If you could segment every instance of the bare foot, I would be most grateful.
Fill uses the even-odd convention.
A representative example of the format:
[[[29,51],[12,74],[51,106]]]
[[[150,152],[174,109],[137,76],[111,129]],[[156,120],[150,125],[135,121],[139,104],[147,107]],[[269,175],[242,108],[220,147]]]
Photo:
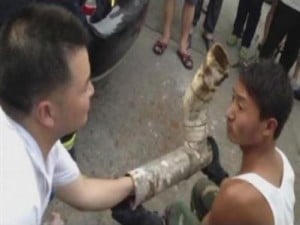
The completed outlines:
[[[182,53],[185,54],[189,54],[188,50],[189,48],[189,43],[187,42],[181,42],[178,50]]]
[[[162,43],[168,45],[170,38],[169,37],[165,37],[163,36],[158,40]]]

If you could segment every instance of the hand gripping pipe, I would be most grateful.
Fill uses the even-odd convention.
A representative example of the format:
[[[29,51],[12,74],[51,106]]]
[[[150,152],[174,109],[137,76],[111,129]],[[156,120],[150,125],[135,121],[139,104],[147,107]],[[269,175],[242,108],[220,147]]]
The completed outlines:
[[[187,179],[210,163],[212,159],[211,151],[206,141],[209,132],[208,117],[207,112],[209,103],[212,99],[217,87],[222,83],[224,79],[228,76],[229,64],[228,56],[223,48],[220,44],[215,44],[210,50],[186,91],[183,100],[184,122],[184,144],[172,152],[131,171],[127,173],[133,178],[135,187],[135,197],[133,207],[134,209],[140,204],[175,184]]]

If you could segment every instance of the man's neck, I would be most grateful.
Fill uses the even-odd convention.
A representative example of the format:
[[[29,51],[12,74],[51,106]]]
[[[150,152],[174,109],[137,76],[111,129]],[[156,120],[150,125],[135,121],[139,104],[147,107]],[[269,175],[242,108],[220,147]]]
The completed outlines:
[[[240,174],[245,173],[258,171],[262,169],[262,166],[268,166],[268,164],[272,162],[275,157],[275,141],[273,140],[271,141],[266,141],[266,142],[251,146],[241,146],[241,147],[243,154],[241,167]]]

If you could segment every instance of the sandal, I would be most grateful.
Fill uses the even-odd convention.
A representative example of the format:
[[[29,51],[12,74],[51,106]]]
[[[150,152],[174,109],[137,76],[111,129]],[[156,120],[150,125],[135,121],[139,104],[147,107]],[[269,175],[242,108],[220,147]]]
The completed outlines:
[[[164,43],[159,40],[157,40],[153,46],[152,51],[153,49],[153,52],[157,55],[162,55],[167,47],[169,45],[165,43]]]
[[[209,38],[203,33],[201,36],[204,42],[205,46],[207,50],[207,52],[214,43],[214,39],[210,38]]]
[[[193,69],[193,61],[191,55],[187,53],[183,53],[178,50],[177,49],[177,54],[185,68],[191,70]]]

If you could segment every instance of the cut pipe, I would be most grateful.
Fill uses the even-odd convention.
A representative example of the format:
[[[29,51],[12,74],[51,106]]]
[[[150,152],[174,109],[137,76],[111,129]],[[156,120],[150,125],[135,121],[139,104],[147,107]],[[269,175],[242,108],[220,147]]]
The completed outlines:
[[[194,174],[207,166],[211,162],[212,158],[210,147],[207,143],[207,137],[209,133],[208,116],[207,114],[208,106],[212,99],[217,87],[221,84],[228,75],[229,63],[228,57],[223,47],[219,44],[215,44],[209,51],[204,61],[195,75],[191,84],[187,89],[183,101],[184,121],[184,144],[172,152],[148,163],[127,173],[133,178],[135,189],[135,198],[133,208],[135,208],[142,203],[170,187],[177,184],[182,181],[187,179]]]

